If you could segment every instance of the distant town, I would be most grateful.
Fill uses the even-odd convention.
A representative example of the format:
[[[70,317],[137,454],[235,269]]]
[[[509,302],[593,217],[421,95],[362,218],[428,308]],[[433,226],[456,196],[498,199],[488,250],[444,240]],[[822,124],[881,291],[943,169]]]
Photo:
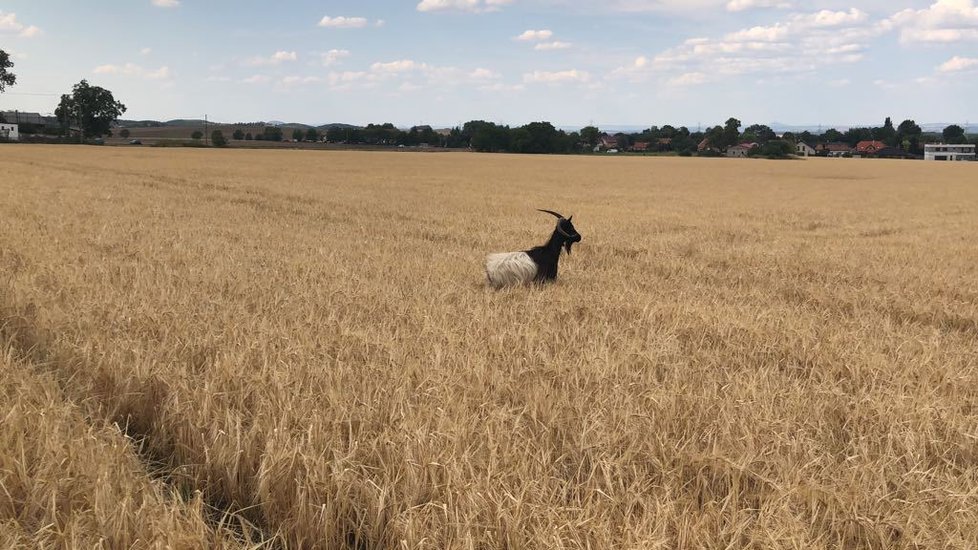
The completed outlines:
[[[308,148],[341,147],[443,149],[540,154],[618,154],[787,158],[797,156],[895,158],[938,160],[975,160],[978,133],[969,133],[962,125],[950,124],[938,130],[926,131],[913,120],[907,119],[895,126],[889,117],[879,127],[851,127],[841,131],[832,127],[823,131],[776,131],[768,125],[754,124],[744,127],[740,120],[731,117],[723,124],[696,131],[683,126],[651,126],[634,132],[605,131],[596,126],[587,126],[575,131],[567,131],[548,122],[536,122],[514,127],[476,119],[451,128],[433,128],[427,125],[400,128],[391,123],[359,125],[334,123],[315,126],[298,123],[270,122],[216,123],[198,119],[180,119],[163,122],[150,120],[114,120],[103,135],[93,135],[55,116],[45,116],[35,112],[3,111],[0,115],[0,139],[7,141],[89,143],[123,145],[249,147],[291,146]]]

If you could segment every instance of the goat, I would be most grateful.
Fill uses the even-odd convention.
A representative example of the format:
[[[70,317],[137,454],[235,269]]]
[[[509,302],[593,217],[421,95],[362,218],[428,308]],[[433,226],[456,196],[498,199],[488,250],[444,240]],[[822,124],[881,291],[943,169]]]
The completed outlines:
[[[581,236],[574,227],[570,218],[564,218],[561,214],[548,210],[538,210],[558,217],[557,225],[547,243],[524,251],[489,254],[486,259],[486,274],[489,285],[495,288],[501,288],[509,285],[528,284],[532,282],[544,283],[554,281],[557,276],[559,258],[562,246],[570,255],[572,245],[581,241]]]

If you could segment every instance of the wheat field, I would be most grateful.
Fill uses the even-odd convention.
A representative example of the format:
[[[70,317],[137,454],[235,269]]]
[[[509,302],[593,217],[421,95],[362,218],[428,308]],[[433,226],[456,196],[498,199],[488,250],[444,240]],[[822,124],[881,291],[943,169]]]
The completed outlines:
[[[978,532],[978,165],[832,158],[789,161],[410,153],[138,149],[8,145],[0,148],[5,172],[0,184],[0,543],[3,547],[464,549],[845,548],[976,548]],[[561,263],[556,285],[493,291],[484,286],[484,254],[541,245],[554,226],[538,207],[571,214],[584,239]]]

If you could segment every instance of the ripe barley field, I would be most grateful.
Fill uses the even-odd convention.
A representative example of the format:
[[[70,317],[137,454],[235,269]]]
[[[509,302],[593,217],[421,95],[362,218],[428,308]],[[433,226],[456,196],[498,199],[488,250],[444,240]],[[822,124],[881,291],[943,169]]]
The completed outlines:
[[[13,145],[0,147],[5,172],[0,182],[0,539],[4,546],[420,549],[561,548],[976,548],[978,536],[978,165],[841,159],[788,161],[346,152],[127,149]],[[535,207],[571,214],[584,239],[562,263],[555,285],[494,291],[484,286],[483,255],[542,244],[555,222]]]

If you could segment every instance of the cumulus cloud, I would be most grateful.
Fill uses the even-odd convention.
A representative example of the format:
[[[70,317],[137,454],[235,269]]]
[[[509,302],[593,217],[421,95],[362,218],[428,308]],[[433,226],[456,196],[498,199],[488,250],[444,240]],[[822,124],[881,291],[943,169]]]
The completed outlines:
[[[382,85],[384,90],[394,90],[405,92],[425,88],[433,90],[442,90],[462,86],[468,86],[480,89],[500,84],[501,75],[493,70],[483,67],[464,69],[456,67],[435,65],[411,59],[396,60],[372,63],[367,71],[334,71],[327,76],[326,81],[332,90],[368,89],[377,88]]]
[[[11,35],[15,35],[26,38],[32,38],[40,35],[42,30],[38,27],[33,25],[25,25],[18,20],[15,13],[6,13],[0,10],[0,35],[6,34]]]
[[[751,9],[766,8],[778,8],[780,9],[791,8],[791,3],[784,0],[729,0],[726,5],[726,10],[733,12],[743,11]]]
[[[279,65],[285,62],[297,61],[298,57],[296,52],[280,50],[269,56],[256,56],[245,60],[244,64],[248,66],[260,66]]]
[[[690,86],[705,83],[716,79],[745,74],[772,75],[812,72],[823,66],[854,63],[862,59],[869,40],[886,31],[882,26],[871,21],[868,14],[856,8],[843,11],[822,10],[817,12],[794,14],[769,25],[749,27],[715,37],[692,38],[649,59],[643,58],[613,71],[611,75],[640,81],[656,77],[673,86]]]
[[[260,74],[256,74],[249,77],[242,79],[241,82],[247,84],[262,84],[266,83],[270,81],[270,76]]]
[[[687,73],[684,73],[669,79],[667,83],[671,86],[690,86],[702,84],[708,81],[706,74],[699,72],[691,72]]]
[[[369,23],[367,19],[363,17],[351,17],[339,16],[335,17],[325,16],[319,21],[318,26],[330,28],[365,28]]]
[[[574,69],[550,72],[548,71],[535,71],[523,75],[524,82],[529,83],[571,83],[575,82],[582,83],[586,82],[590,80],[590,73]]]
[[[170,70],[167,66],[163,66],[157,69],[148,69],[133,63],[126,63],[122,65],[107,64],[98,66],[93,69],[93,73],[98,74],[104,74],[128,76],[141,78],[149,80],[163,80],[168,79],[172,76]]]
[[[973,0],[938,0],[927,8],[918,10],[908,9],[898,12],[884,22],[887,27],[899,30],[900,41],[904,43],[946,43],[978,40],[978,9]]]
[[[507,5],[512,4],[515,0],[421,0],[417,5],[416,10],[423,12],[452,11],[458,11],[476,13],[480,13],[496,11]]]
[[[572,45],[571,43],[560,41],[554,41],[552,42],[545,42],[539,43],[534,46],[534,49],[542,51],[552,50],[569,49]]]
[[[937,68],[938,72],[945,73],[954,73],[966,71],[972,69],[978,68],[978,58],[970,58],[955,56],[943,63]]]
[[[515,37],[515,40],[522,41],[541,41],[548,40],[553,36],[553,32],[551,30],[544,29],[540,30],[527,30]]]
[[[330,66],[351,55],[350,51],[345,49],[332,49],[319,55],[324,66]]]
[[[152,5],[163,8],[174,8],[180,6],[180,0],[152,0]]]
[[[426,68],[426,64],[416,62],[412,60],[405,59],[388,62],[376,62],[371,65],[371,70],[380,73],[401,73]]]
[[[478,80],[482,81],[487,80],[494,80],[500,78],[500,74],[496,72],[489,69],[483,68],[478,68],[468,73],[468,77],[474,80]]]

